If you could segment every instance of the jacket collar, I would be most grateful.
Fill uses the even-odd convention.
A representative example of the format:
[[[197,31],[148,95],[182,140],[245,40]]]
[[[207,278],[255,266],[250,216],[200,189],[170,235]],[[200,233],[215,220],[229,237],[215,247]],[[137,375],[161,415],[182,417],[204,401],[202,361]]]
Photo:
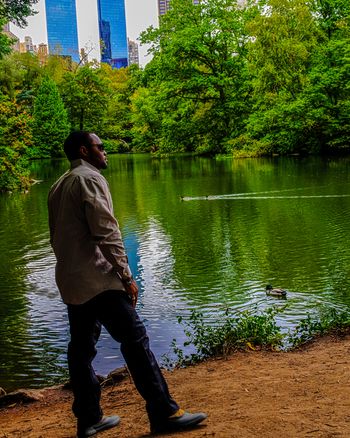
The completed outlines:
[[[84,166],[90,169],[99,173],[100,173],[100,170],[83,159],[77,159],[71,161],[71,169],[73,169],[79,166]]]

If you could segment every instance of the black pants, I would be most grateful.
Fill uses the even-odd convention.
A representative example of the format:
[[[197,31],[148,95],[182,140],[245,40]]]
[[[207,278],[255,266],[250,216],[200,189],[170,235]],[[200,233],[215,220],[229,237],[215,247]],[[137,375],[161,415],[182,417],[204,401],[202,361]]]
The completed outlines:
[[[72,387],[74,396],[73,411],[78,420],[78,426],[87,427],[99,421],[103,415],[100,405],[100,386],[92,366],[92,361],[96,355],[95,345],[98,339],[101,324],[105,327],[114,340],[121,343],[121,351],[131,374],[137,389],[146,402],[146,407],[151,424],[156,423],[171,415],[177,411],[179,407],[171,397],[165,380],[154,356],[149,347],[149,340],[144,326],[125,292],[117,291],[105,291],[82,305],[68,305],[68,313],[70,325],[71,340],[68,347],[68,363]]]

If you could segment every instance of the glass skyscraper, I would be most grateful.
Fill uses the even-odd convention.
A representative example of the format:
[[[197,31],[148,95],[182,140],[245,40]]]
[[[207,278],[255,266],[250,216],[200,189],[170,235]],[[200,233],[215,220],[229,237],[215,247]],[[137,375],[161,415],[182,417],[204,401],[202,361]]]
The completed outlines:
[[[48,38],[49,52],[51,54],[56,54],[64,56],[69,56],[74,62],[79,62],[79,53],[78,38],[77,25],[76,4],[75,0],[45,0],[46,8],[46,17]]]
[[[98,9],[99,29],[101,44],[101,61],[109,64],[114,68],[128,67],[128,47],[126,29],[125,7],[124,0],[98,0]]]

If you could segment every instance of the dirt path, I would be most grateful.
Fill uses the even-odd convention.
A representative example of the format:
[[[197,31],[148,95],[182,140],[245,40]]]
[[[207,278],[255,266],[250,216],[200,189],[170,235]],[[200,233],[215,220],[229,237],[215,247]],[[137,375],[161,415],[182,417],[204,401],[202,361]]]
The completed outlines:
[[[320,340],[299,351],[284,353],[258,352],[238,353],[227,359],[209,361],[200,365],[166,374],[172,394],[188,410],[199,410],[207,412],[209,416],[205,426],[176,435],[191,438],[200,437],[257,437],[261,438],[276,437],[350,437],[350,334],[340,339],[328,337]],[[42,400],[23,406],[14,406],[0,410],[0,437],[59,438],[70,438],[75,436],[75,420],[70,410],[71,394],[61,389],[47,389],[41,392]],[[125,380],[112,387],[106,388],[103,393],[103,406],[105,414],[116,413],[123,419],[119,427],[102,433],[98,437],[138,438],[149,435],[148,423],[142,400],[129,380]],[[167,434],[169,438],[175,435]]]

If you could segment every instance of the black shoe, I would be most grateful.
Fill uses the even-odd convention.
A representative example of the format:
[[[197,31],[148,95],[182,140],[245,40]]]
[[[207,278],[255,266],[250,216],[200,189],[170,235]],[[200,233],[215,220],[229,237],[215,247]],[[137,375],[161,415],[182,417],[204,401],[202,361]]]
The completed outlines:
[[[89,437],[94,435],[97,433],[110,428],[114,427],[119,424],[120,420],[120,416],[107,416],[102,418],[99,422],[95,424],[85,428],[83,428],[80,430],[78,429],[77,437],[80,438]]]
[[[181,415],[175,415],[166,419],[166,420],[151,425],[151,433],[153,434],[170,432],[174,432],[182,430],[182,429],[191,428],[197,425],[206,419],[207,415],[204,413],[195,413],[193,414],[183,411],[182,410]]]

